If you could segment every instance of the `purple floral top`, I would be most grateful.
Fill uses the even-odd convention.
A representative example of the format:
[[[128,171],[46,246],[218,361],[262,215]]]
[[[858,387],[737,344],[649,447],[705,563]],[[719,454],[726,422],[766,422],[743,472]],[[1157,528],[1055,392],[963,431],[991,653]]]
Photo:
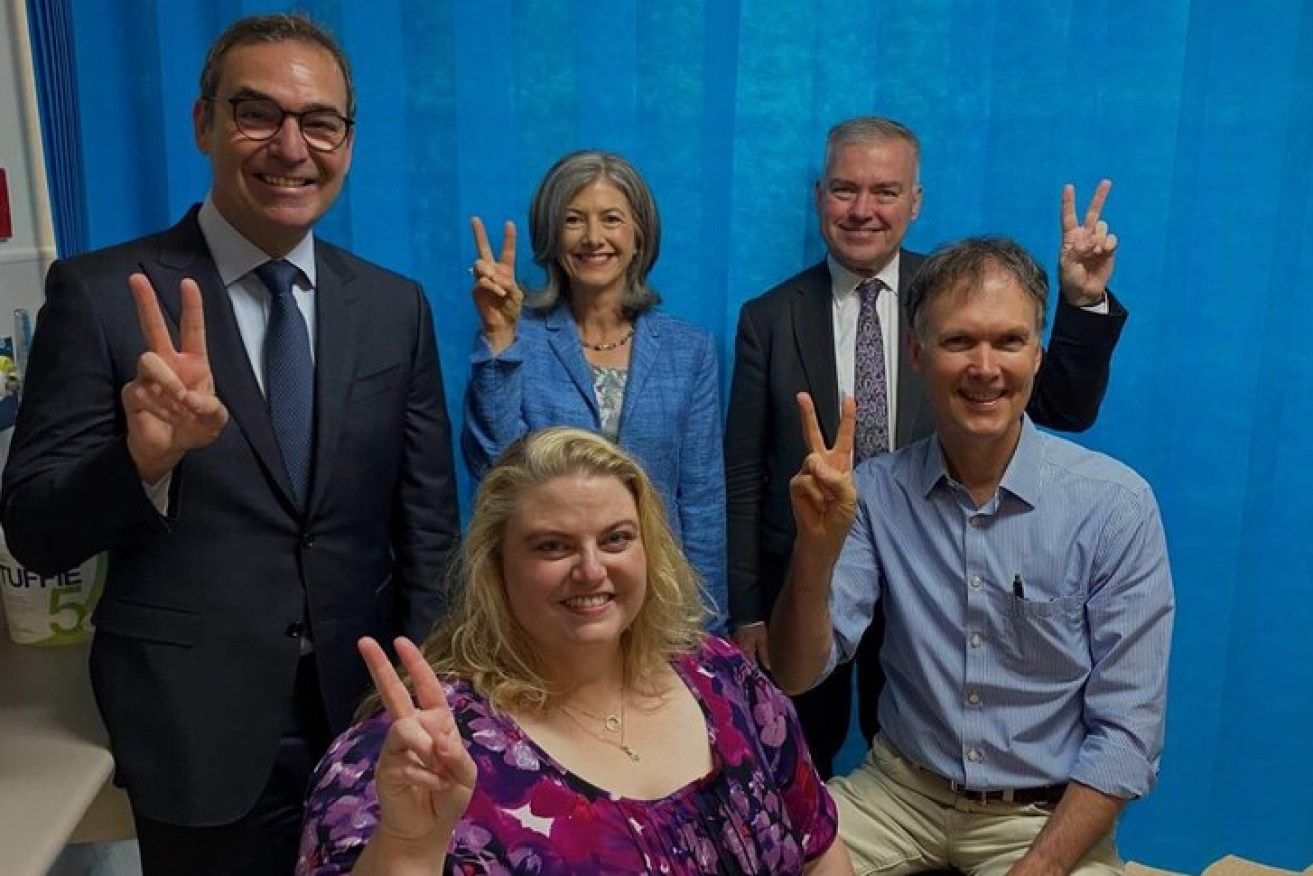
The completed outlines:
[[[510,717],[498,713],[465,681],[446,685],[448,700],[479,775],[474,795],[451,840],[446,865],[448,874],[763,874],[797,874],[836,840],[836,809],[813,766],[791,703],[731,643],[709,636],[696,653],[677,658],[674,667],[702,706],[714,759],[710,773],[660,800],[636,800],[615,796],[568,772],[530,739]],[[306,811],[297,874],[348,874],[376,826],[379,813],[372,772],[390,722],[382,712],[355,725],[335,741],[316,771]]]

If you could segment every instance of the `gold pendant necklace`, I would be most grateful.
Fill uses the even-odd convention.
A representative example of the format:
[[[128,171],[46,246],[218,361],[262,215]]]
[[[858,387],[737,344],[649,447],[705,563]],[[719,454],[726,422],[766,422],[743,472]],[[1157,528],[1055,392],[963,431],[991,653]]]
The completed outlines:
[[[626,742],[625,731],[625,691],[622,687],[619,714],[609,713],[605,715],[597,715],[576,706],[568,706],[562,703],[559,707],[576,725],[588,732],[600,741],[614,746],[624,753],[630,760],[636,763],[641,761],[641,756]],[[589,729],[572,714],[575,710],[591,720],[600,722],[605,732],[614,735],[619,735],[618,742]]]

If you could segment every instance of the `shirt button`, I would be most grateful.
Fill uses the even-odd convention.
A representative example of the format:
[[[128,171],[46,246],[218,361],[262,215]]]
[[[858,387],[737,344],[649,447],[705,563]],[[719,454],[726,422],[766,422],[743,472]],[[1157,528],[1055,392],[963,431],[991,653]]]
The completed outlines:
[[[972,705],[979,705],[981,701],[981,698],[977,692],[973,691],[967,696],[968,702]]]
[[[285,630],[285,635],[290,638],[297,639],[301,638],[304,633],[304,624],[300,622],[293,622],[288,624]]]
[[[985,519],[983,515],[976,515],[969,518],[969,525],[974,528],[980,528],[984,525]]]
[[[316,539],[313,533],[304,533],[301,541],[303,548],[310,549],[314,547]]]
[[[980,589],[984,584],[982,577],[978,575],[974,575],[969,579],[969,584],[972,589]]]
[[[983,643],[983,637],[978,633],[973,633],[970,638],[970,645],[974,648],[979,648]]]
[[[968,750],[967,756],[968,760],[974,763],[978,763],[982,760],[982,756],[980,752],[975,749]]]

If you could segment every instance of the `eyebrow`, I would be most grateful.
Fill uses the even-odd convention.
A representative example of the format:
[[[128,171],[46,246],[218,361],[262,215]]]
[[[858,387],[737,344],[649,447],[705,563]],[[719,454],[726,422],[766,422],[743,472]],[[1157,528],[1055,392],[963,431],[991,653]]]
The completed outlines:
[[[546,536],[566,538],[575,538],[574,534],[547,525],[539,529],[530,528],[525,531],[523,536],[526,540]],[[597,531],[604,533],[608,533],[624,527],[640,528],[638,521],[633,518],[625,517],[616,520]]]
[[[868,184],[866,188],[894,189],[901,190],[905,187],[902,180],[880,180]],[[861,184],[854,180],[843,177],[834,176],[829,178],[828,185],[832,186],[837,185],[841,185],[850,186],[856,188],[862,188]]]
[[[267,100],[273,103],[285,112],[290,112],[282,103],[270,95],[250,87],[243,87],[238,89],[231,95],[229,99],[260,99]],[[298,110],[289,110],[293,112],[306,113],[306,112],[329,111],[345,116],[340,109],[329,103],[316,102],[304,105]]]

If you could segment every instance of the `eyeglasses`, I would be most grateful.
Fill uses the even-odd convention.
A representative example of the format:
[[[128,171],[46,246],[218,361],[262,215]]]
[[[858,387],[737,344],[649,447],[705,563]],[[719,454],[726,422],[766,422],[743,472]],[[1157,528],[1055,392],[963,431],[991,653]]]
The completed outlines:
[[[332,152],[343,145],[355,121],[329,109],[317,109],[300,112],[287,111],[272,99],[260,97],[231,97],[227,102],[231,105],[233,120],[239,132],[253,141],[266,141],[275,137],[282,128],[287,117],[295,118],[302,136],[308,147],[321,152]]]

